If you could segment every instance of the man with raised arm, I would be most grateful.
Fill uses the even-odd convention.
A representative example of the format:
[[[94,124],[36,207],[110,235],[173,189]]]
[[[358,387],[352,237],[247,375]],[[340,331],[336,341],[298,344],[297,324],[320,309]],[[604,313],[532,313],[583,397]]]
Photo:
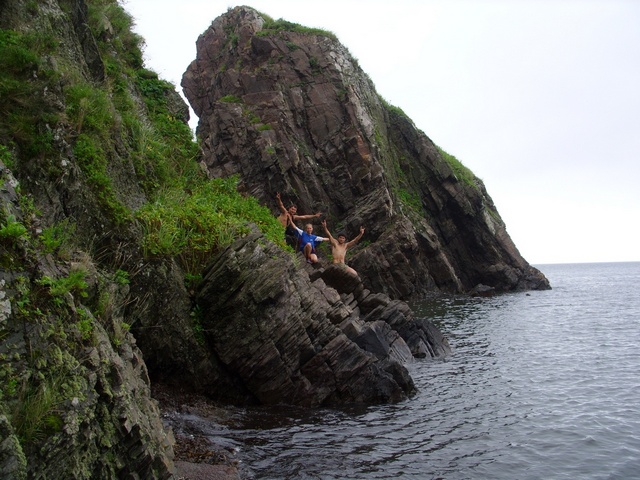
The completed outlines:
[[[311,215],[297,215],[297,206],[293,203],[287,210],[285,207],[281,199],[280,193],[278,191],[276,195],[278,206],[281,212],[277,219],[285,229],[285,241],[297,251],[298,244],[298,235],[296,231],[295,220],[307,220],[320,217],[323,214],[319,212]]]
[[[322,224],[331,244],[333,260],[333,264],[342,264],[348,272],[356,276],[359,274],[353,269],[345,264],[346,252],[348,248],[356,244],[362,237],[365,231],[364,227],[360,226],[360,231],[357,237],[346,243],[346,235],[343,233],[339,233],[337,240],[333,237],[327,227],[326,220],[323,220]]]

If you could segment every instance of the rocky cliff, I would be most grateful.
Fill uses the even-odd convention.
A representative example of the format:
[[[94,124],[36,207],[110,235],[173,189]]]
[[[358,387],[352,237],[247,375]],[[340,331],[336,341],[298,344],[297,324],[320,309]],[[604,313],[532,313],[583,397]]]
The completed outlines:
[[[147,200],[134,160],[137,149],[133,129],[152,124],[133,71],[144,72],[147,81],[158,81],[157,76],[142,70],[142,57],[130,28],[131,20],[116,2],[2,0],[0,6],[0,473],[6,479],[43,478],[170,478],[174,473],[172,432],[164,428],[157,403],[152,399],[149,371],[131,330],[142,297],[136,297],[135,271],[152,271],[139,263],[145,261],[139,246],[140,229],[132,219],[131,212]],[[176,92],[167,92],[168,104],[179,98]]]
[[[499,291],[550,288],[547,279],[521,257],[482,182],[452,157],[436,147],[399,108],[388,105],[376,92],[373,84],[344,46],[331,33],[309,29],[282,20],[276,21],[248,7],[236,7],[215,20],[197,40],[197,56],[183,76],[182,87],[200,120],[197,131],[204,152],[203,163],[211,176],[240,174],[243,190],[275,208],[275,192],[280,192],[303,213],[324,212],[334,230],[347,230],[347,236],[355,236],[360,226],[366,226],[368,246],[350,254],[351,262],[369,289],[405,299],[430,291],[467,292],[479,285]]]
[[[173,433],[163,425],[158,405],[151,395],[153,384],[202,394],[215,401],[249,404],[293,403],[308,406],[407,400],[416,389],[404,365],[417,359],[448,355],[448,342],[429,320],[415,317],[403,299],[428,290],[462,291],[481,282],[498,290],[545,287],[546,282],[519,257],[480,182],[463,183],[435,147],[399,112],[383,103],[342,46],[330,37],[302,32],[258,33],[265,22],[254,10],[236,9],[217,21],[201,40],[198,58],[185,77],[186,89],[202,119],[199,129],[203,157],[187,126],[188,110],[173,86],[142,65],[141,38],[132,32],[132,19],[116,0],[0,0],[0,427],[0,470],[5,478],[175,478]],[[368,237],[350,257],[361,279],[325,261],[312,267],[284,247],[278,222],[249,193],[270,205],[277,190],[297,199],[302,210],[322,209],[335,229],[367,226]],[[240,196],[233,180],[207,179],[197,162],[208,166],[210,175],[240,174]],[[214,71],[203,60],[202,47],[218,65]]]

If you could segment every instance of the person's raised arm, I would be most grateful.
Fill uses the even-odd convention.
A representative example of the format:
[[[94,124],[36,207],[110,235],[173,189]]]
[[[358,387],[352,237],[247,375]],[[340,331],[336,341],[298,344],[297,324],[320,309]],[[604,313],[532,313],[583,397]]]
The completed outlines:
[[[356,237],[347,243],[347,247],[350,247],[357,243],[362,237],[365,231],[364,227],[360,226],[360,231],[357,237]]]
[[[279,192],[277,192],[276,195],[277,202],[279,207],[283,214],[287,214],[288,212],[285,207],[281,199],[281,196]]]
[[[331,234],[327,226],[326,221],[327,220],[323,220],[321,223],[328,237],[329,238],[324,241],[330,241],[332,244],[337,243],[335,239]]]
[[[299,215],[294,215],[294,218],[297,220],[307,220],[320,217],[322,214],[323,213],[319,212],[315,214]]]
[[[299,235],[303,233],[303,230],[298,227],[294,222],[293,217],[292,219],[291,215],[287,215],[287,221],[288,225],[290,225],[297,231]]]

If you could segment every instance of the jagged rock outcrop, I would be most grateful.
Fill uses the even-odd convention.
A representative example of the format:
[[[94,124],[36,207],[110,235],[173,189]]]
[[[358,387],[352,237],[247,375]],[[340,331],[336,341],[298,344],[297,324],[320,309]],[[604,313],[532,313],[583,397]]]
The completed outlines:
[[[393,300],[383,293],[373,293],[366,289],[359,277],[354,277],[339,265],[332,264],[325,269],[320,269],[322,281],[339,292],[342,302],[356,314],[341,323],[341,328],[353,340],[365,350],[385,353],[379,358],[384,358],[388,355],[402,363],[409,361],[413,358],[429,358],[443,357],[451,353],[448,341],[429,319],[416,318],[408,305],[402,300]],[[315,271],[310,277],[317,276]]]
[[[83,252],[77,252],[66,262],[58,262],[50,255],[43,257],[29,250],[27,242],[19,237],[7,243],[5,222],[0,249],[3,267],[0,271],[0,374],[3,382],[0,399],[0,469],[7,478],[151,478],[170,478],[173,473],[173,435],[163,427],[157,403],[151,398],[148,371],[135,339],[126,329],[123,306],[128,295],[128,286],[118,284],[98,269]],[[25,221],[15,188],[19,183],[0,161],[0,208],[16,222]],[[73,287],[65,287],[65,283],[77,272],[83,272]],[[94,317],[95,302],[103,302],[101,319]]]
[[[300,269],[301,256],[293,257],[255,232],[239,240],[215,258],[205,273],[205,277],[196,299],[202,313],[202,323],[208,344],[229,372],[234,372],[236,387],[225,392],[230,399],[259,402],[263,404],[290,403],[307,406],[348,403],[376,403],[402,400],[414,392],[415,387],[404,365],[414,357],[441,356],[449,353],[448,341],[426,320],[415,320],[405,302],[393,301],[383,294],[373,294],[364,288],[361,281],[336,265],[325,269],[308,266]]]
[[[361,285],[346,281],[343,294],[325,284],[320,270],[310,270],[261,237],[250,235],[217,257],[195,303],[184,262],[177,256],[150,253],[137,211],[156,196],[164,178],[179,184],[167,156],[181,172],[201,173],[191,161],[197,149],[186,126],[187,110],[176,91],[143,66],[137,38],[127,27],[128,17],[117,1],[51,0],[0,0],[0,108],[8,114],[0,119],[0,471],[8,478],[170,478],[176,475],[172,433],[163,424],[157,404],[151,397],[151,384],[159,380],[182,390],[205,393],[212,399],[238,402],[291,403],[310,406],[354,402],[382,402],[404,400],[415,388],[404,364],[416,356],[447,354],[446,342],[402,313],[388,298],[377,301]],[[271,270],[244,298],[238,280],[249,281],[269,263]],[[364,319],[359,311],[373,305],[386,304],[390,308]],[[266,252],[258,265],[234,251]],[[259,327],[259,334],[229,329],[229,325]],[[418,332],[416,339],[403,338],[403,328]],[[282,363],[285,372],[272,368]]]
[[[327,33],[288,28],[284,23],[276,24],[249,7],[237,7],[216,19],[197,41],[197,56],[182,77],[184,92],[200,119],[197,130],[204,153],[203,163],[211,176],[239,175],[245,190],[273,207],[276,191],[297,204],[300,213],[323,212],[327,215],[331,228],[343,228],[352,236],[364,224],[370,245],[350,253],[351,262],[370,289],[404,299],[429,291],[466,292],[481,283],[500,291],[550,288],[547,279],[521,257],[482,182],[466,170],[454,171],[455,165],[397,108],[391,107],[378,96],[373,85],[344,46]]]

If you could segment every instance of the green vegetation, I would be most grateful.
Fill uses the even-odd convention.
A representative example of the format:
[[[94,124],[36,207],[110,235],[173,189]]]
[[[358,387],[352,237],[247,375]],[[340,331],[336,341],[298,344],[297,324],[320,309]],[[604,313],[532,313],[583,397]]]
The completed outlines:
[[[409,190],[405,188],[399,187],[396,192],[401,202],[405,205],[413,209],[417,212],[421,213],[423,210],[422,202],[419,195],[415,191]]]
[[[44,154],[49,174],[57,177],[62,174],[53,146],[52,129],[46,125],[58,123],[61,113],[72,128],[73,136],[67,140],[100,208],[115,225],[125,226],[131,222],[140,222],[145,233],[142,243],[145,253],[150,256],[176,256],[189,274],[197,276],[207,256],[247,231],[249,222],[255,223],[271,238],[281,244],[279,227],[268,210],[262,209],[255,200],[243,197],[235,191],[236,179],[209,181],[198,166],[199,149],[187,124],[175,115],[174,103],[180,101],[173,85],[158,78],[157,74],[143,67],[142,54],[143,39],[132,31],[133,19],[116,0],[93,0],[88,2],[88,24],[97,42],[106,75],[105,81],[98,84],[83,78],[83,73],[60,57],[60,71],[45,68],[49,63],[44,56],[57,54],[57,42],[52,35],[26,35],[6,30],[0,32],[0,104],[10,115],[0,121],[0,156],[5,163],[14,162],[11,145],[19,146],[18,159]],[[75,232],[75,224],[64,220],[43,229],[37,240],[43,252],[67,258]],[[127,162],[131,162],[136,174],[136,181],[150,202],[134,213],[124,202],[114,185],[114,174]],[[41,98],[48,80],[64,77],[64,112],[59,112]],[[10,216],[0,227],[0,239],[12,244],[27,234],[27,228]],[[281,20],[268,20],[265,29],[275,31],[285,30],[318,34],[327,33]],[[251,111],[245,111],[249,121],[260,131],[272,129]],[[231,95],[220,98],[222,102],[243,103],[241,98]],[[144,102],[146,112],[140,112],[139,103],[132,94],[136,90]],[[50,279],[53,296],[57,296],[55,281]],[[270,147],[267,153],[276,154],[276,147]]]
[[[118,285],[127,285],[130,283],[129,274],[128,272],[120,269],[117,269],[114,275],[114,282]]]
[[[376,129],[375,134],[376,142],[381,150],[385,152],[383,159],[387,168],[387,178],[397,198],[402,204],[420,215],[424,215],[424,211],[418,188],[420,187],[413,185],[402,164],[403,159],[403,155],[388,143],[387,139]],[[478,188],[476,176],[454,156],[437,147],[442,158],[449,165],[457,179],[467,185],[474,188]],[[392,105],[379,95],[379,100],[391,118],[398,117],[411,121],[402,109]]]
[[[85,132],[97,135],[108,135],[110,129],[114,126],[115,118],[115,112],[113,107],[106,92],[87,83],[79,83],[69,87],[65,90],[67,107],[66,112],[68,117],[78,134]]]
[[[94,326],[93,321],[93,317],[90,312],[83,308],[78,309],[78,314],[79,318],[76,324],[82,339],[86,341],[91,339],[93,335]]]
[[[309,58],[309,62],[312,72],[314,75],[320,73],[321,69],[318,60],[314,57]]]
[[[13,168],[13,157],[9,149],[3,145],[0,145],[0,162],[1,162],[6,166],[10,168]]]
[[[143,186],[146,194],[152,198],[160,191],[166,188],[184,188],[194,181],[199,181],[203,176],[196,161],[199,154],[199,147],[193,140],[191,131],[186,123],[172,114],[170,107],[170,95],[176,95],[174,86],[170,83],[159,79],[147,70],[142,69],[136,76],[136,83],[142,94],[152,123],[152,128],[144,126],[140,119],[134,118],[130,119],[132,143],[134,150],[133,159],[139,183]]]
[[[42,249],[44,253],[56,253],[61,257],[66,259],[69,255],[69,251],[72,246],[74,236],[76,232],[76,224],[67,219],[65,219],[57,224],[43,229],[41,234],[38,237],[42,245]]]
[[[248,111],[244,113],[247,115],[249,123],[253,125],[260,123],[261,123],[261,121],[260,117],[256,114],[252,112],[248,112]]]
[[[444,160],[448,163],[456,177],[465,184],[474,188],[478,188],[476,182],[476,177],[470,169],[465,166],[454,156],[449,154],[443,150],[439,147],[437,147],[439,152]]]
[[[18,275],[8,286],[13,292],[11,321],[2,328],[34,331],[25,345],[10,340],[3,344],[3,352],[0,357],[0,397],[23,449],[28,452],[51,435],[61,431],[63,425],[61,405],[72,398],[82,398],[85,379],[85,370],[77,359],[84,348],[81,342],[89,341],[92,337],[94,328],[92,315],[87,309],[76,304],[78,298],[87,298],[86,272],[77,270],[59,278],[45,275],[33,283],[27,275]],[[40,242],[25,232],[22,248],[29,250],[37,248]],[[23,251],[12,254],[17,258],[24,258]],[[13,261],[14,268],[18,266],[19,261]],[[3,256],[13,255],[5,251]],[[0,333],[6,335],[7,329]]]
[[[58,75],[41,61],[41,55],[51,53],[56,46],[49,36],[37,33],[24,34],[9,30],[0,30],[0,113],[0,139],[11,139],[10,143],[18,147],[25,156],[36,156],[52,151],[53,136],[47,125],[57,121],[59,115],[55,108],[43,99],[43,94],[46,88],[53,88]]]
[[[85,270],[77,270],[70,273],[68,276],[55,279],[47,276],[42,277],[38,282],[38,284],[48,287],[49,293],[56,305],[60,305],[64,302],[64,298],[67,294],[72,293],[76,294],[82,297],[86,297],[88,295],[86,291],[88,286],[85,280],[86,274]]]
[[[87,379],[92,375],[111,375],[112,365],[94,365],[86,353],[107,336],[114,347],[124,343],[130,327],[120,315],[133,301],[127,285],[138,281],[131,257],[142,249],[147,257],[175,258],[185,271],[185,283],[191,291],[202,279],[202,268],[215,253],[249,230],[249,223],[254,223],[268,238],[284,248],[281,226],[267,208],[237,192],[237,178],[209,180],[199,166],[200,149],[183,117],[184,106],[174,86],[143,66],[142,39],[132,31],[133,21],[117,0],[87,0],[88,22],[99,52],[88,70],[64,49],[69,47],[51,32],[0,31],[0,161],[11,170],[0,178],[5,183],[12,173],[21,183],[13,187],[20,203],[0,213],[0,260],[5,271],[7,299],[11,301],[11,317],[0,325],[0,399],[25,452],[36,452],[47,438],[59,432],[72,415],[80,415],[83,401],[96,392]],[[247,119],[259,131],[273,128],[242,104]],[[273,22],[271,33],[286,30],[323,34],[285,22]],[[201,313],[196,310],[192,315],[194,334],[203,342]],[[27,8],[33,16],[43,14],[41,3],[31,0]],[[114,395],[107,380],[99,382],[105,397]],[[243,104],[239,97],[227,96],[219,101]],[[56,28],[67,28],[66,18],[56,18]],[[71,9],[71,2],[60,2],[61,8]],[[72,410],[67,407],[72,401],[81,406]],[[100,362],[107,362],[108,356],[100,354]],[[80,203],[86,210],[72,211]],[[124,243],[126,254],[116,251]],[[276,147],[267,147],[267,152],[276,153]]]
[[[105,151],[103,150],[102,143],[97,137],[84,134],[80,134],[74,147],[73,151],[80,166],[86,175],[89,182],[93,188],[93,190],[101,204],[116,223],[123,223],[129,220],[130,214],[129,209],[119,201],[114,191],[111,178],[107,170],[109,162]]]
[[[233,48],[237,47],[239,40],[239,36],[234,25],[226,25],[224,28],[227,37],[225,43],[225,48],[230,46]]]
[[[107,54],[116,60],[126,68],[140,69],[143,65],[142,48],[144,41],[142,37],[133,32],[134,21],[130,14],[117,2],[112,0],[88,0],[89,25],[98,43],[102,55]]]
[[[406,213],[413,212],[421,217],[425,214],[420,194],[420,190],[411,177],[405,172],[406,164],[405,158],[400,151],[383,136],[376,127],[375,134],[376,143],[380,149],[384,154],[380,157],[385,167],[388,182],[395,197],[402,206],[407,208]],[[383,102],[391,114],[405,115],[400,109],[396,109]],[[405,168],[401,164],[404,160]]]
[[[205,343],[204,328],[202,325],[203,315],[202,310],[200,306],[196,305],[190,313],[190,315],[192,322],[192,327],[194,335],[198,342],[203,345]]]
[[[244,103],[242,99],[240,97],[233,95],[228,95],[221,97],[219,101],[227,103]]]
[[[27,229],[23,224],[16,220],[16,217],[13,215],[8,215],[5,222],[0,225],[0,239],[7,242],[13,244],[21,239],[27,235]]]
[[[248,232],[247,220],[251,220],[264,232],[269,239],[284,247],[280,225],[268,209],[260,205],[255,198],[242,196],[236,191],[237,177],[200,182],[190,193],[178,190],[170,190],[155,202],[147,204],[136,213],[144,228],[143,247],[147,256],[176,256],[187,273],[194,275],[198,273],[211,254],[230,244],[234,239]]]
[[[385,108],[389,111],[394,113],[399,116],[409,119],[409,118],[406,114],[401,108],[391,104],[385,99],[382,96],[378,95],[378,97],[380,101],[384,108]]]
[[[330,31],[318,28],[309,28],[293,22],[287,21],[281,18],[276,20],[269,16],[260,12],[260,14],[265,20],[262,30],[257,32],[256,35],[261,36],[273,35],[282,32],[292,32],[313,35],[317,35],[327,37],[337,41],[336,35]]]
[[[64,425],[60,416],[61,412],[59,408],[62,401],[59,391],[60,380],[56,378],[47,378],[43,381],[37,382],[33,380],[25,382],[17,392],[19,401],[15,403],[15,409],[12,413],[12,421],[17,435],[23,445],[31,445],[51,434],[60,431]]]

